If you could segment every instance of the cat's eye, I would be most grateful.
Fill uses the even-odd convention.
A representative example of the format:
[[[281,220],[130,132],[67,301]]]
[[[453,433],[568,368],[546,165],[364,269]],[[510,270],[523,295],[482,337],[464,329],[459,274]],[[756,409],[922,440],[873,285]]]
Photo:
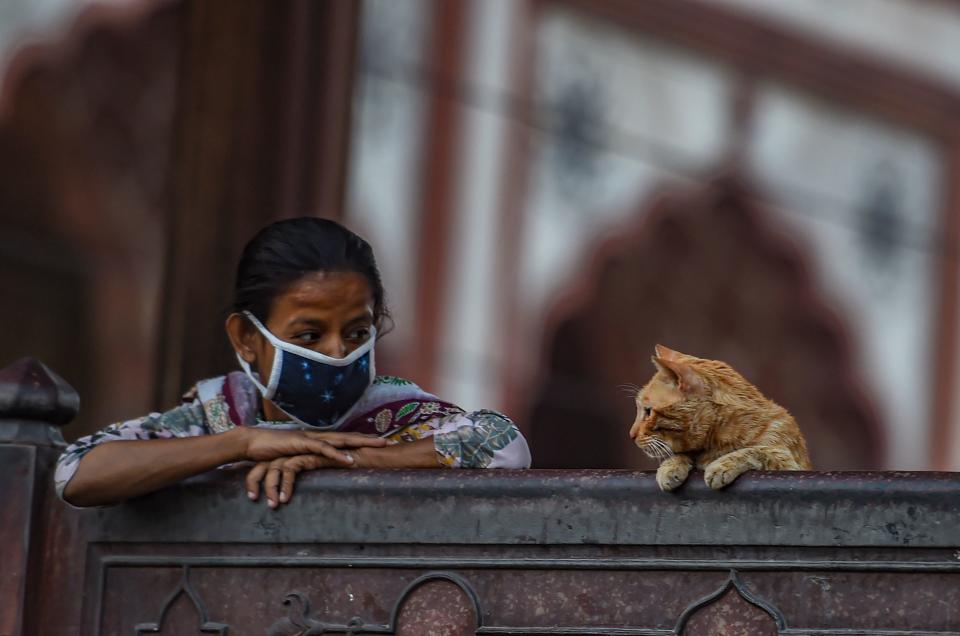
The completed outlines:
[[[644,406],[643,409],[643,419],[645,420],[650,418],[652,414],[652,407]]]

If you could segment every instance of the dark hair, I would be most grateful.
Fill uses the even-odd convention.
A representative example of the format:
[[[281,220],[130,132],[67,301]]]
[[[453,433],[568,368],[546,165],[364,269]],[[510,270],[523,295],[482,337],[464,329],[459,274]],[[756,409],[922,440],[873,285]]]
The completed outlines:
[[[232,307],[235,312],[249,311],[260,320],[266,322],[273,301],[298,279],[312,272],[354,272],[363,275],[369,283],[373,296],[374,324],[382,334],[390,327],[390,317],[385,301],[385,294],[372,249],[366,241],[340,224],[332,220],[312,217],[300,217],[275,222],[261,229],[245,246],[238,265]]]

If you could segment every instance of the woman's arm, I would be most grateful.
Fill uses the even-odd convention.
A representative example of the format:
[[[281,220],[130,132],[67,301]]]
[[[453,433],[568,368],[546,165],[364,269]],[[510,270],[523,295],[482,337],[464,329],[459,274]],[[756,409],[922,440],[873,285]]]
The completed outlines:
[[[353,464],[353,458],[337,449],[387,445],[387,440],[354,434],[296,431],[274,431],[256,428],[238,427],[222,434],[159,439],[110,441],[97,444],[80,458],[74,472],[63,490],[63,498],[72,505],[85,506],[112,504],[157,490],[224,464],[242,460],[264,461],[283,456],[309,454],[324,458],[334,465],[349,466]]]
[[[288,502],[293,495],[294,485],[297,474],[303,471],[334,467],[344,467],[327,458],[314,455],[300,455],[291,457],[280,457],[272,461],[260,462],[249,471],[246,478],[246,485],[249,498],[255,501],[259,498],[261,481],[269,508],[276,508],[279,504]],[[432,438],[425,438],[411,442],[398,444],[390,441],[391,446],[379,447],[365,447],[347,451],[354,461],[349,466],[357,468],[436,468],[440,466]]]
[[[527,442],[516,426],[509,418],[495,411],[481,410],[478,411],[448,416],[439,421],[439,426],[433,437],[436,453],[442,465],[453,468],[509,468],[517,469],[530,467],[531,457]]]
[[[355,468],[529,468],[531,460],[527,443],[513,422],[501,414],[491,411],[479,411],[471,413],[459,413],[419,423],[427,427],[427,436],[420,439],[379,448],[366,447],[348,451],[355,460],[351,466]],[[289,501],[293,495],[296,476],[305,471],[339,466],[326,458],[309,455],[301,455],[260,462],[249,471],[245,481],[250,500],[259,499],[261,482],[269,507],[274,508]]]
[[[89,506],[110,504],[160,489],[186,478],[231,462],[244,459],[245,450],[244,429],[238,428],[222,434],[183,438],[118,441],[99,444],[83,456],[72,478],[63,490],[63,499],[74,506]]]
[[[356,460],[354,468],[428,468],[445,467],[468,468],[529,468],[531,461],[528,445],[516,425],[507,417],[494,411],[482,410],[469,413],[458,413],[427,422],[436,429],[431,436],[414,441],[381,448],[362,448],[349,452]]]
[[[440,466],[433,439],[428,437],[407,443],[400,443],[380,448],[359,448],[347,452],[355,460],[352,467],[359,468],[436,468]]]

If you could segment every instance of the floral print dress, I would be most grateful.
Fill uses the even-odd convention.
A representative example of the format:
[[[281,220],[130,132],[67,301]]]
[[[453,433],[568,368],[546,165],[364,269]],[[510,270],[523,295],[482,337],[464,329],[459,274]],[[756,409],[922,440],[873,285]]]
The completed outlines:
[[[424,391],[412,382],[392,376],[378,376],[348,413],[339,431],[376,434],[402,443],[432,437],[440,465],[452,468],[529,468],[531,459],[527,443],[513,422],[498,412],[486,410],[467,412]],[[276,429],[309,429],[309,426],[289,421],[280,422],[264,421],[259,418],[260,395],[253,383],[242,372],[233,372],[228,375],[201,381],[185,395],[183,405],[170,410],[111,425],[68,446],[58,460],[55,476],[56,490],[61,499],[65,488],[74,475],[83,456],[99,444],[116,441],[182,438],[223,433],[237,426],[252,426]]]

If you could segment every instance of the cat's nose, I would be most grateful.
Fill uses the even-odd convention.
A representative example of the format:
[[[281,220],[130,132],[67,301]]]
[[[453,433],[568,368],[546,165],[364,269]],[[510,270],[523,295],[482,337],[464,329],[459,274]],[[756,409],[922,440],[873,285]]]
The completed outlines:
[[[640,421],[635,421],[631,427],[629,433],[630,439],[636,439],[636,438],[640,431]]]

